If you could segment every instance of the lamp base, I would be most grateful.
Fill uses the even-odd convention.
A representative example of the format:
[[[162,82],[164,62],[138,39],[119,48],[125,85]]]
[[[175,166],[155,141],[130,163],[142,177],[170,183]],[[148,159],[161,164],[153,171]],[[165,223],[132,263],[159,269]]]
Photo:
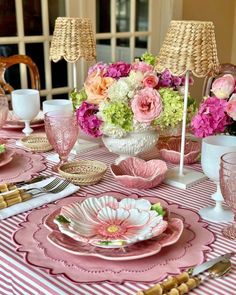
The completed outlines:
[[[73,148],[71,152],[71,153],[76,155],[80,153],[89,151],[95,149],[99,148],[99,143],[94,142],[86,140],[79,138],[78,139]]]
[[[209,221],[214,222],[231,222],[234,220],[234,216],[233,212],[227,209],[224,209],[223,207],[219,209],[218,207],[207,207],[199,210],[199,213],[202,218]]]
[[[183,175],[180,175],[179,172],[179,167],[176,167],[169,170],[168,171],[165,178],[164,183],[181,189],[186,189],[208,178],[207,177],[207,176],[202,173],[192,170],[188,169],[184,169],[183,171]]]

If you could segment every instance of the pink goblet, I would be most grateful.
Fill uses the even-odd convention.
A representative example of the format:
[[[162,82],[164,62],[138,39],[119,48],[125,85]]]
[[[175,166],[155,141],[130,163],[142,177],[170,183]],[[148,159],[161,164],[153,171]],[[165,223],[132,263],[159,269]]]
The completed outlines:
[[[221,156],[220,171],[220,186],[222,194],[226,203],[232,210],[234,214],[234,222],[223,229],[222,232],[224,236],[233,240],[236,239],[236,180],[236,152],[231,152],[225,154]]]
[[[68,156],[75,143],[77,139],[79,130],[77,121],[76,117],[73,112],[57,111],[52,111],[45,114],[45,129],[47,137],[50,143],[58,154],[60,159],[60,161],[57,165],[52,168],[54,172],[58,172],[58,168],[67,161]]]
[[[7,119],[9,109],[8,106],[8,99],[6,95],[2,94],[0,96],[0,129],[2,128],[5,123]],[[7,142],[6,141],[2,139],[2,141],[0,138],[0,144],[3,143]]]
[[[8,113],[8,100],[6,95],[0,95],[0,130],[5,123],[7,119]]]

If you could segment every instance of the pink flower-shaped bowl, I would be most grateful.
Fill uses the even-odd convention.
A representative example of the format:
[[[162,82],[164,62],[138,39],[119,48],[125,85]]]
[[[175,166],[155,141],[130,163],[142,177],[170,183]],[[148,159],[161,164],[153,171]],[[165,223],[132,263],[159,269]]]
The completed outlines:
[[[164,179],[167,171],[167,166],[165,162],[161,160],[156,160],[158,159],[147,161],[147,162],[141,159],[135,157],[131,157],[121,161],[118,165],[112,164],[110,167],[111,172],[114,177],[118,182],[124,186],[129,188],[144,189],[155,187],[161,183]]]
[[[181,138],[170,138],[170,139],[164,142],[159,142],[158,147],[161,158],[168,162],[175,164],[179,164],[180,162],[180,154],[181,142]],[[195,163],[198,159],[201,150],[201,146],[200,142],[190,140],[186,140],[185,143],[185,149],[184,154],[185,152],[184,159],[184,164],[190,164]]]

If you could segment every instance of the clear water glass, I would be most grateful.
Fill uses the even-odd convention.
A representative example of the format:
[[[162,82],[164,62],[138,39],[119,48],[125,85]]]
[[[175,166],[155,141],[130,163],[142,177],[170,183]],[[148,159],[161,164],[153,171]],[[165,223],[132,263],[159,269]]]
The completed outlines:
[[[235,240],[236,238],[236,152],[231,152],[229,153],[223,154],[221,158],[220,169],[220,186],[222,194],[227,205],[230,207],[234,214],[234,219],[233,223],[223,228],[222,232],[224,236],[230,239]]]
[[[53,111],[45,113],[45,119],[45,129],[47,137],[50,143],[58,154],[60,159],[60,161],[57,165],[52,168],[54,172],[58,172],[58,168],[64,163],[67,162],[68,157],[70,152],[74,145],[78,137],[79,128],[76,117],[74,113],[70,111],[66,112],[67,111]]]

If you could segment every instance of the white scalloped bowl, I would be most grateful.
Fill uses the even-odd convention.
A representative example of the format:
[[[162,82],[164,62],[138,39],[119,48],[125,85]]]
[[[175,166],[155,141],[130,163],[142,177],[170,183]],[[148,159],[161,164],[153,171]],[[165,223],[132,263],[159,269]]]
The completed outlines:
[[[147,189],[152,188],[157,186],[164,180],[167,170],[167,166],[165,162],[157,159],[146,161],[135,157],[131,157],[121,161],[118,165],[112,164],[110,167],[111,172],[117,182],[126,187],[130,188],[143,189]]]
[[[166,229],[168,225],[168,221],[164,220],[163,216],[153,209],[152,205],[147,199],[138,199],[126,198],[119,201],[114,197],[110,195],[106,195],[99,198],[89,198],[80,203],[73,203],[62,207],[59,215],[53,220],[58,226],[60,232],[74,239],[74,240],[90,244],[97,247],[108,248],[118,248],[123,247],[161,235]]]

